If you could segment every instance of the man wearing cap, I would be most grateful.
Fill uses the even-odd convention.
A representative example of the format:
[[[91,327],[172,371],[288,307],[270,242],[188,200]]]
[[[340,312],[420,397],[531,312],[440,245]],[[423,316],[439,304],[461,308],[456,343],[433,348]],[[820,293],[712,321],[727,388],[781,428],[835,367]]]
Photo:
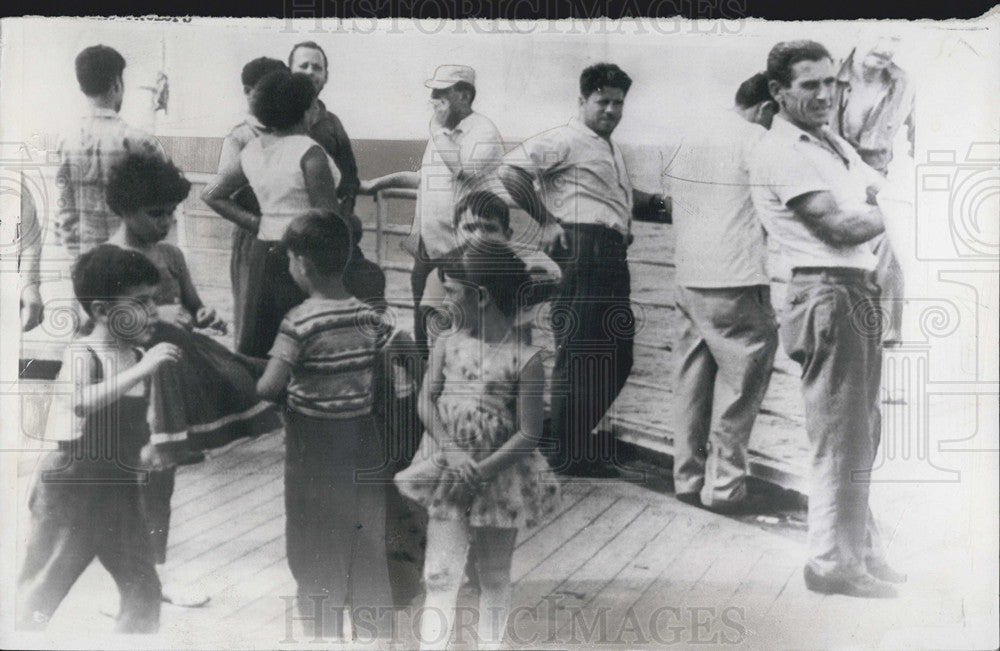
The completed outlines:
[[[476,95],[475,71],[469,66],[449,64],[439,66],[424,86],[430,88],[433,113],[430,123],[430,137],[422,161],[419,173],[399,172],[362,183],[362,191],[372,192],[395,187],[406,187],[419,189],[412,234],[404,246],[415,256],[411,280],[414,302],[414,339],[427,356],[427,316],[431,310],[421,305],[428,278],[440,260],[458,246],[453,216],[455,203],[472,191],[484,188],[495,182],[495,169],[502,160],[504,149],[500,134],[492,121],[471,108]]]
[[[754,207],[792,271],[780,324],[780,338],[789,357],[801,365],[807,432],[812,448],[808,519],[808,561],[803,571],[807,588],[817,592],[881,598],[897,596],[893,584],[907,579],[887,565],[869,504],[870,478],[880,438],[879,384],[882,359],[879,328],[874,318],[880,291],[873,281],[876,258],[869,242],[884,232],[883,216],[876,198],[884,179],[861,159],[851,146],[827,127],[834,109],[836,77],[832,59],[825,47],[811,40],[775,44],[767,58],[768,89],[780,107],[769,131],[762,136],[750,159],[750,185]]]
[[[543,227],[546,252],[560,265],[562,273],[560,292],[552,304],[552,322],[557,351],[552,393],[552,435],[559,446],[553,461],[556,471],[592,476],[617,474],[606,462],[614,461],[591,434],[621,390],[632,368],[634,321],[630,300],[630,276],[627,259],[632,217],[669,222],[669,214],[662,198],[633,189],[620,148],[610,137],[621,118],[625,97],[633,80],[615,64],[600,63],[583,70],[580,79],[579,116],[567,124],[532,137],[507,154],[497,174],[511,197]],[[541,187],[541,196],[533,189],[536,180]]]

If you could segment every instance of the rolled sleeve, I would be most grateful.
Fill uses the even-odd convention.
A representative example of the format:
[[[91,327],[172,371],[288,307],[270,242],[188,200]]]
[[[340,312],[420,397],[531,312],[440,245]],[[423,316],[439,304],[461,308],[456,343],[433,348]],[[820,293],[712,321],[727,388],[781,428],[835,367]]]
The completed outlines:
[[[754,150],[753,161],[750,167],[751,185],[768,187],[786,207],[791,200],[809,193],[830,190],[829,183],[811,161],[795,149],[787,150],[779,153],[761,146]]]
[[[521,168],[537,177],[550,173],[559,168],[567,159],[569,152],[569,146],[566,139],[562,137],[559,129],[554,129],[535,136],[525,141],[506,155],[502,160],[505,165]]]

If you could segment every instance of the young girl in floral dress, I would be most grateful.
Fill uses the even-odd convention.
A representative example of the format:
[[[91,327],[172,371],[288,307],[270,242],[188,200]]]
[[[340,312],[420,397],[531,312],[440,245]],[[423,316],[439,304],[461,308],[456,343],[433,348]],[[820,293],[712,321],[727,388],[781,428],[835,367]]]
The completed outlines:
[[[544,377],[541,349],[521,343],[515,326],[521,289],[531,282],[523,262],[507,247],[501,246],[485,251],[466,249],[458,258],[443,266],[441,273],[454,330],[440,335],[433,347],[418,407],[427,432],[411,466],[395,476],[401,493],[427,509],[429,518],[424,573],[426,596],[420,630],[422,648],[445,648],[452,634],[457,597],[467,556],[474,563],[480,584],[479,646],[500,646],[511,606],[511,561],[519,528],[533,527],[550,512],[558,498],[558,484],[537,448],[542,429]]]

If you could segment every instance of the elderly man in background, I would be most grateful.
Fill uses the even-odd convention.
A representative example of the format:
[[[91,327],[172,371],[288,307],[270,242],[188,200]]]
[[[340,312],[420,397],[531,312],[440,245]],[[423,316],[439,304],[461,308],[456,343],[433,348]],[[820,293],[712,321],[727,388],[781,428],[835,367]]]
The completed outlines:
[[[777,108],[769,93],[766,75],[759,73],[742,83],[736,94],[734,107],[706,120],[702,129],[685,138],[665,174],[672,202],[675,230],[678,336],[674,347],[676,380],[674,392],[675,452],[673,471],[676,495],[680,501],[722,513],[752,509],[747,488],[747,448],[753,425],[769,384],[778,339],[776,319],[771,303],[764,231],[751,202],[748,158],[770,124]]]
[[[430,122],[430,138],[426,147],[419,172],[399,172],[374,179],[361,184],[365,192],[374,192],[390,188],[410,188],[419,189],[412,234],[404,245],[415,256],[411,282],[414,304],[414,339],[426,358],[428,351],[427,321],[432,310],[422,303],[429,276],[443,259],[458,246],[454,218],[454,209],[457,202],[471,192],[489,187],[495,180],[495,170],[502,160],[504,149],[501,135],[492,121],[471,108],[476,96],[476,74],[470,66],[448,64],[437,67],[433,77],[424,83],[431,91],[431,100],[434,112]]]
[[[807,433],[812,447],[808,518],[808,560],[803,572],[806,585],[812,591],[875,598],[896,597],[896,584],[907,578],[887,565],[876,524],[869,507],[870,477],[880,440],[881,418],[878,401],[882,359],[880,332],[868,325],[872,311],[878,309],[879,289],[872,280],[876,262],[870,241],[884,232],[883,215],[876,198],[884,179],[863,161],[850,145],[828,128],[836,103],[836,77],[832,58],[825,47],[813,41],[782,42],[773,47],[767,59],[769,90],[780,108],[770,128],[753,151],[749,170],[753,204],[792,272],[780,325],[781,340],[789,357],[801,366]]]
[[[915,134],[914,105],[914,90],[906,73],[893,61],[897,39],[880,38],[875,43],[854,48],[844,61],[837,76],[835,131],[855,148],[862,160],[886,177],[893,157],[895,140],[905,125],[909,157],[913,158]],[[901,268],[885,235],[881,235],[872,242],[878,261],[876,279],[882,291],[882,302],[890,320],[884,332],[884,344],[889,345],[899,343],[904,293],[904,282]]]

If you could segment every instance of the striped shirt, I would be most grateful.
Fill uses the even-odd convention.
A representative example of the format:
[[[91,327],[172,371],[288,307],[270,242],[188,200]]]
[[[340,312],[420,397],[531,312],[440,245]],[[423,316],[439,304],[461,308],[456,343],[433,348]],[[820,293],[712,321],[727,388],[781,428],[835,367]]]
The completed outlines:
[[[369,415],[373,406],[373,376],[377,353],[385,346],[390,330],[375,311],[357,299],[331,300],[310,297],[286,314],[269,356],[285,361],[293,367],[288,389],[287,404],[292,409],[306,416],[325,419],[346,419]]]

